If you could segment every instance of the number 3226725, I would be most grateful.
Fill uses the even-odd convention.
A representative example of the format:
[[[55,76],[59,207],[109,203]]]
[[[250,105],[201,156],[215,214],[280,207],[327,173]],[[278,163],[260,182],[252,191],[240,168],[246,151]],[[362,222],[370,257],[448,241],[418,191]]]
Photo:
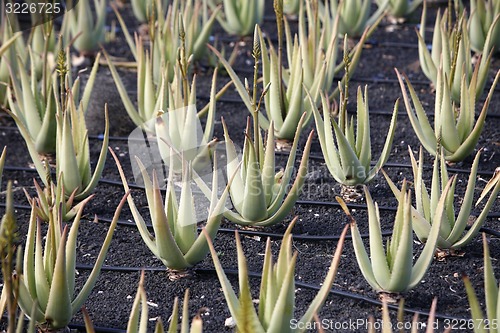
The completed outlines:
[[[7,14],[13,13],[16,14],[57,14],[61,12],[60,3],[56,2],[52,3],[46,2],[16,3],[8,2],[5,5],[5,10]]]

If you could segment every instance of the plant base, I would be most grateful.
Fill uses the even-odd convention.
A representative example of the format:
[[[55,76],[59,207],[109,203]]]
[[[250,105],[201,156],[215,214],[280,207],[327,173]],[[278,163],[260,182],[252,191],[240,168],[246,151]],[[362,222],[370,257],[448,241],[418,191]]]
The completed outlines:
[[[447,249],[441,250],[443,249],[437,249],[434,255],[435,259],[439,261],[445,261],[447,258],[452,257],[463,257],[465,254],[465,252],[459,250],[453,249]]]
[[[42,333],[71,333],[71,330],[67,327],[59,329],[52,329],[40,326],[37,327],[37,332]]]
[[[191,276],[192,272],[187,269],[183,270],[176,270],[168,268],[167,267],[167,272],[169,280],[171,281],[175,281]]]
[[[363,187],[360,185],[354,186],[342,185],[341,188],[341,196],[344,201],[348,203],[352,203],[357,202],[361,199],[363,198]]]
[[[384,302],[384,301],[388,304],[397,304],[400,300],[402,297],[403,296],[399,293],[379,292],[378,296],[380,300],[380,301]]]
[[[281,152],[290,152],[293,142],[289,140],[285,139],[276,139],[276,145],[275,150]]]

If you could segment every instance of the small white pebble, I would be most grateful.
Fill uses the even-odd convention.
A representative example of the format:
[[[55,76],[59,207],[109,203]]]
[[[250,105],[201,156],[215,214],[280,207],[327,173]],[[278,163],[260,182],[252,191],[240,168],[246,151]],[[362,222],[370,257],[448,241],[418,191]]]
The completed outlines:
[[[225,326],[230,328],[234,328],[236,325],[236,324],[235,320],[231,317],[230,317],[225,320]]]

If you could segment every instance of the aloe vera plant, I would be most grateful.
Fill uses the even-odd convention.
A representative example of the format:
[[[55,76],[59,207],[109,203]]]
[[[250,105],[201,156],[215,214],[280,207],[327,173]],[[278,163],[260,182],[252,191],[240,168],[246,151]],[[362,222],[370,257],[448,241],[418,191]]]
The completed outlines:
[[[158,148],[163,161],[176,171],[181,170],[181,164],[177,159],[173,161],[174,165],[170,164],[169,156],[172,148],[176,154],[182,152],[184,159],[192,163],[195,170],[201,170],[211,158],[211,148],[215,145],[216,141],[213,137],[215,119],[216,103],[216,89],[217,69],[214,71],[210,96],[210,100],[206,106],[208,108],[204,130],[202,127],[199,116],[203,111],[197,114],[196,105],[197,100],[196,93],[196,76],[194,76],[190,87],[187,77],[181,75],[181,71],[177,69],[172,83],[165,83],[165,87],[161,87],[160,91],[166,90],[165,99],[169,101],[166,108],[159,111],[156,118],[149,123],[154,123],[154,128],[157,139]]]
[[[325,0],[320,10],[321,13],[324,13],[323,19],[328,19],[339,15],[339,23],[338,30],[339,36],[343,36],[347,34],[350,38],[361,36],[366,28],[367,27],[372,25],[382,17],[390,0],[386,0],[382,2],[374,13],[370,17],[371,4],[371,0],[350,0],[346,1],[330,0]]]
[[[288,63],[291,65],[298,56],[297,52],[300,52],[300,56],[302,60],[303,83],[309,92],[319,100],[319,91],[331,92],[330,98],[333,98],[338,92],[338,90],[332,91],[337,86],[333,84],[335,78],[344,68],[344,64],[338,58],[338,21],[339,12],[335,17],[328,20],[319,20],[318,17],[321,16],[317,2],[307,1],[300,8],[298,16],[298,35],[293,38],[288,20],[285,18],[284,26]],[[351,75],[354,72],[361,56],[363,46],[369,34],[369,28],[367,28],[360,39],[349,54]],[[293,72],[297,68],[291,68],[284,71],[284,75],[291,77]],[[347,53],[347,40],[345,40],[344,47],[345,52]],[[270,61],[276,63],[276,57],[271,56]],[[270,65],[271,70],[276,70],[274,65]],[[347,80],[345,74],[341,81]],[[265,62],[266,56],[263,60],[263,65]]]
[[[305,119],[304,114],[299,122],[293,144],[291,148],[285,169],[275,174],[274,126],[272,122],[267,134],[266,145],[264,146],[261,133],[256,120],[258,116],[254,116],[254,139],[250,139],[250,120],[247,124],[243,153],[242,167],[240,172],[236,173],[234,180],[229,186],[232,202],[236,212],[226,211],[223,215],[231,221],[241,225],[268,226],[281,222],[292,209],[297,199],[306,177],[308,166],[308,161],[313,133],[310,134],[306,143],[296,177],[290,188],[290,183],[302,125]],[[234,143],[229,136],[227,127],[223,121],[227,161],[227,167],[228,173],[232,174],[237,171],[239,161]]]
[[[239,289],[239,299],[234,291],[223,269],[208,233],[204,231],[209,242],[209,246],[214,264],[229,310],[236,325],[237,331],[242,333],[287,332],[303,332],[307,329],[307,325],[323,305],[329,293],[331,287],[335,279],[342,252],[345,238],[348,230],[348,226],[344,227],[327,274],[317,294],[303,316],[299,319],[294,319],[295,293],[295,266],[298,252],[292,253],[292,229],[297,219],[296,217],[293,222],[289,225],[283,237],[277,261],[274,262],[271,251],[271,240],[267,239],[260,289],[258,311],[255,310],[250,289],[247,264],[238,232],[235,231],[238,263]]]
[[[435,156],[437,155],[438,141],[443,148],[443,157],[450,162],[460,162],[473,152],[481,134],[485,121],[491,99],[500,76],[500,69],[497,73],[478,118],[475,121],[476,91],[478,75],[478,69],[476,68],[468,86],[465,76],[461,80],[461,87],[460,108],[456,107],[452,99],[446,76],[442,71],[438,72],[434,113],[434,129],[432,128],[427,115],[416,93],[407,76],[396,71],[403,95],[407,113],[413,128],[423,147],[430,153]],[[414,109],[412,108],[404,82],[407,83]]]
[[[469,37],[471,46],[472,49],[477,52],[484,50],[484,46],[488,39],[488,35],[495,51],[496,52],[500,51],[500,23],[492,24],[497,21],[500,14],[500,2],[493,0],[472,0],[470,3],[471,12],[468,24]]]
[[[7,85],[10,81],[10,77],[9,66],[17,66],[17,54],[19,50],[15,50],[20,44],[21,46],[20,50],[24,50],[24,43],[22,37],[22,32],[16,32],[15,34],[10,23],[9,25],[10,20],[15,20],[16,18],[7,14],[3,7],[4,3],[2,1],[1,7],[2,11],[0,15],[0,44],[1,42],[0,51],[0,106],[4,106],[7,102]]]
[[[151,22],[149,27],[151,44],[150,52],[152,71],[155,83],[160,84],[163,71],[168,68],[168,78],[171,82],[174,69],[178,62],[178,50],[183,47],[190,64],[193,61],[200,60],[205,54],[206,48],[215,20],[220,8],[215,8],[209,16],[207,0],[190,0],[184,1],[178,0],[174,0],[169,7],[165,17],[159,15],[158,20]],[[141,39],[133,38],[129,32],[126,24],[119,12],[113,7],[123,32],[128,45],[138,65],[145,56],[140,53],[145,50]],[[163,12],[162,4],[157,0],[155,0],[159,7],[158,11]]]
[[[144,271],[142,271],[136,295],[127,326],[127,333],[147,333],[148,331],[147,325],[149,320],[148,315],[147,295],[144,286]],[[201,333],[203,324],[200,316],[196,315],[193,319],[190,330],[189,327],[189,314],[188,310],[189,304],[189,288],[185,292],[182,313],[182,322],[180,328],[180,333]],[[169,319],[170,322],[167,333],[178,333],[178,298],[176,297],[174,301],[174,304],[171,316]],[[155,329],[155,333],[164,332],[164,326],[162,321],[160,318],[157,322]]]
[[[19,63],[17,67],[17,72],[11,67],[12,92],[10,89],[8,98],[10,109],[17,126],[19,127],[23,137],[26,142],[30,141],[34,147],[35,151],[40,154],[48,154],[56,152],[56,140],[57,134],[56,115],[58,107],[57,97],[59,88],[57,84],[61,84],[61,80],[66,83],[66,87],[71,87],[72,93],[76,103],[81,103],[81,109],[84,114],[86,112],[94,86],[96,75],[99,65],[100,54],[97,56],[80,100],[80,79],[73,80],[70,73],[66,71],[66,74],[58,80],[48,67],[44,68],[44,77],[40,84],[35,71],[28,72],[25,68],[25,64],[18,59]],[[66,55],[60,50],[58,61],[61,68],[66,66]],[[36,61],[34,53],[30,50],[29,53],[31,67],[35,66]],[[42,179],[44,174],[40,173]]]
[[[46,222],[55,221],[59,218],[66,222],[74,218],[80,206],[84,205],[86,201],[82,201],[73,206],[77,189],[74,190],[68,198],[66,198],[66,193],[64,189],[63,175],[59,174],[56,186],[52,181],[48,172],[46,178],[49,186],[43,189],[36,180],[33,180],[37,195],[35,198],[31,197],[26,190],[24,190],[27,198],[30,203],[33,203],[36,208],[36,214],[38,218]]]
[[[487,239],[485,233],[482,234],[483,242],[484,270],[484,294],[486,309],[486,317],[485,317],[480,304],[470,280],[468,276],[463,276],[463,280],[465,287],[470,308],[472,320],[471,321],[474,325],[473,329],[475,333],[498,332],[498,322],[500,319],[499,310],[500,312],[499,301],[499,290],[492,263]]]
[[[50,73],[55,66],[54,61],[50,61],[57,52],[56,33],[52,19],[47,22],[33,27],[30,36],[30,43],[33,54],[31,58],[30,70],[36,72],[36,77],[40,80],[48,80],[50,77]]]
[[[106,52],[104,52],[109,68],[127,113],[136,126],[140,127],[149,132],[154,133],[154,125],[147,121],[156,117],[159,110],[168,110],[168,99],[166,95],[165,83],[167,72],[165,68],[161,69],[162,76],[159,84],[155,83],[154,76],[155,70],[152,57],[144,48],[144,44],[141,37],[135,36],[137,48],[136,58],[137,62],[137,106],[136,108],[117,70],[115,65]]]
[[[19,304],[25,313],[31,313],[31,308],[36,307],[33,318],[41,329],[55,330],[66,327],[74,315],[81,307],[91,292],[99,275],[110,244],[122,208],[125,203],[129,193],[126,193],[117,208],[93,268],[87,280],[77,294],[75,289],[76,263],[76,251],[78,231],[85,204],[81,205],[70,227],[64,224],[62,220],[50,221],[44,245],[42,243],[43,235],[40,221],[37,217],[37,210],[33,201],[22,267],[16,267],[17,274],[12,277],[19,285],[19,290],[16,296],[19,300]],[[90,197],[83,202],[88,203]]]
[[[482,226],[500,190],[500,177],[493,177],[483,193],[480,200],[491,191],[489,198],[480,213],[471,225],[470,221],[478,168],[481,152],[480,150],[474,159],[463,198],[459,206],[458,216],[456,216],[454,201],[457,178],[453,177],[451,187],[446,196],[443,215],[437,245],[440,250],[457,250],[471,242]],[[414,212],[414,229],[417,236],[421,241],[426,241],[429,237],[433,225],[437,222],[433,213],[437,210],[439,198],[443,195],[445,188],[450,180],[444,158],[439,154],[434,161],[431,185],[428,190],[424,183],[424,167],[423,152],[421,147],[418,162],[409,148],[414,178],[416,201],[416,212]],[[399,197],[400,192],[384,171],[385,177],[395,195]],[[465,230],[469,226],[470,230]]]
[[[156,18],[154,15],[156,11],[158,16],[165,15],[165,11],[169,3],[169,0],[132,0],[131,3],[133,12],[138,21],[143,22],[147,22],[149,18]]]
[[[339,83],[341,108],[338,121],[332,120],[330,113],[331,108],[327,98],[322,94],[323,119],[311,97],[310,103],[314,116],[320,144],[326,164],[330,173],[336,181],[344,185],[352,186],[369,183],[386,162],[390,153],[396,127],[398,108],[398,100],[395,104],[391,122],[381,154],[376,164],[371,168],[371,147],[368,96],[368,89],[366,85],[364,97],[360,86],[357,90],[357,108],[356,135],[354,129],[354,118],[348,123],[346,110],[347,100],[347,87],[345,93]]]
[[[370,239],[370,257],[365,248],[356,222],[342,199],[337,197],[344,211],[349,217],[351,221],[351,230],[353,241],[353,245],[359,267],[364,277],[373,289],[383,296],[394,294],[398,295],[415,287],[424,277],[433,258],[436,247],[447,194],[451,186],[451,181],[447,184],[434,213],[434,218],[437,222],[433,224],[425,245],[417,260],[413,263],[414,254],[413,243],[413,228],[415,219],[412,215],[411,192],[407,192],[407,185],[405,180],[398,197],[398,206],[395,218],[392,236],[387,240],[386,249],[384,248],[380,224],[380,217],[378,207],[374,202],[366,186],[364,188],[365,195],[368,208],[368,219]]]
[[[95,10],[95,17],[90,4],[90,0],[78,0],[78,5],[65,13],[62,29],[65,41],[68,41],[74,38],[73,47],[83,55],[93,54],[99,48],[99,44],[104,41],[105,33],[106,14],[107,0],[93,0],[93,6]]]
[[[175,192],[174,175],[174,167],[169,170],[165,200],[163,200],[157,175],[154,169],[151,179],[141,161],[137,158],[136,160],[143,178],[152,223],[154,231],[154,236],[150,233],[144,220],[137,208],[132,197],[128,197],[128,203],[138,229],[145,243],[154,255],[169,269],[179,271],[184,271],[204,259],[208,251],[206,235],[198,235],[197,228],[197,217],[195,211],[193,194],[191,188],[191,181],[195,180],[198,184],[200,180],[196,177],[192,178],[191,164],[183,164],[182,187],[179,203]],[[211,237],[215,238],[219,228],[226,199],[228,195],[227,186],[219,199],[217,197],[217,172],[213,171],[212,188],[208,190],[210,201],[210,207],[207,217],[206,227]],[[125,190],[130,191],[125,175],[118,159],[111,149],[110,149],[119,171]],[[215,171],[217,165],[215,159],[214,166]],[[171,153],[171,159],[176,158]]]
[[[263,21],[265,0],[223,0],[223,11],[217,15],[217,20],[223,28],[228,34],[242,36],[246,36],[252,33],[256,24],[261,24]],[[214,0],[209,0],[210,7],[214,10],[216,5]]]
[[[500,27],[500,16],[491,24],[490,31],[483,46],[481,59],[475,65],[473,70],[472,62],[471,47],[468,35],[465,12],[460,17],[458,21],[452,27],[450,16],[451,14],[446,9],[442,16],[439,11],[434,26],[431,51],[427,47],[425,39],[426,21],[427,13],[425,1],[419,31],[417,32],[419,43],[418,42],[420,64],[423,72],[433,83],[436,88],[443,83],[438,81],[440,75],[449,88],[453,101],[460,102],[463,97],[462,81],[465,79],[467,85],[472,88],[471,82],[474,75],[473,72],[477,72],[476,82],[473,86],[474,90],[470,91],[477,100],[482,95],[487,79],[491,62],[493,47],[492,35],[497,26]]]
[[[0,314],[4,314],[7,309],[7,324],[6,333],[22,332],[35,333],[35,324],[34,320],[30,319],[28,328],[24,332],[24,312],[18,313],[18,300],[16,296],[20,287],[18,281],[13,277],[14,267],[20,267],[21,261],[19,247],[16,255],[16,245],[19,241],[18,228],[14,211],[12,188],[12,181],[8,182],[6,194],[6,211],[0,223],[0,259],[2,274],[2,290],[0,298]],[[32,318],[34,313],[34,307],[30,313]]]
[[[255,25],[254,42],[252,54],[255,63],[253,85],[253,96],[249,94],[249,89],[241,81],[231,66],[216,49],[209,46],[224,66],[232,80],[242,100],[249,112],[254,115],[256,106],[260,125],[267,131],[270,127],[272,121],[274,134],[278,139],[289,141],[293,140],[303,113],[307,111],[305,107],[305,90],[303,82],[303,77],[301,53],[296,44],[293,53],[293,63],[290,68],[289,78],[286,87],[283,81],[283,74],[285,70],[281,62],[281,52],[278,56],[272,48],[268,50],[259,27]],[[256,94],[258,69],[262,56],[262,64],[264,92],[258,102]],[[283,16],[282,9],[277,7],[278,28],[280,32]],[[324,71],[315,87],[318,93],[324,79]],[[306,126],[310,116],[310,112],[300,125],[301,129]],[[267,118],[260,110],[262,99],[265,105]]]
[[[384,3],[387,3],[387,9],[390,15],[396,18],[404,18],[410,15],[422,4],[423,0],[389,0],[388,3],[384,0],[376,0],[377,4],[380,6],[384,5]]]

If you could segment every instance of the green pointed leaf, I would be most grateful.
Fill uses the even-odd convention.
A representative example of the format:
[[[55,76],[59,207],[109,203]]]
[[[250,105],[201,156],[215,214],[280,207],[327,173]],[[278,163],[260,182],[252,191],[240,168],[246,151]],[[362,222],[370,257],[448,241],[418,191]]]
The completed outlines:
[[[66,240],[68,231],[67,226],[64,230],[59,248],[57,254],[56,265],[55,263],[54,273],[47,305],[45,312],[45,318],[49,325],[51,327],[55,329],[66,327],[70,321],[73,315],[69,288],[66,269]]]

